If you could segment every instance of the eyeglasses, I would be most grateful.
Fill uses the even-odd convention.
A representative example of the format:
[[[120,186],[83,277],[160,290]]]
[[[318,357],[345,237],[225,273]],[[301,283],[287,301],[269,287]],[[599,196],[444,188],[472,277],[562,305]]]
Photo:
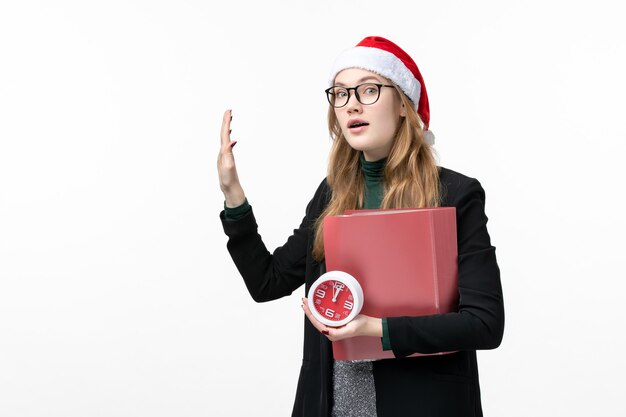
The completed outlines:
[[[329,104],[335,108],[340,108],[346,105],[350,98],[350,90],[354,90],[357,101],[364,105],[370,105],[375,103],[380,97],[380,91],[382,87],[388,87],[395,88],[394,86],[374,83],[364,83],[350,88],[337,86],[333,86],[325,90]]]

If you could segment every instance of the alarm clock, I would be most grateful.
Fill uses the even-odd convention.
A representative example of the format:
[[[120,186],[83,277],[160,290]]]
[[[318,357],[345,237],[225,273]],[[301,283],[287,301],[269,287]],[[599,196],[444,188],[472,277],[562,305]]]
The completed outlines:
[[[358,281],[351,275],[342,271],[328,271],[320,276],[312,285],[309,290],[308,297],[308,307],[315,318],[327,326],[338,327],[346,324],[357,316],[361,311],[363,304],[363,291]]]

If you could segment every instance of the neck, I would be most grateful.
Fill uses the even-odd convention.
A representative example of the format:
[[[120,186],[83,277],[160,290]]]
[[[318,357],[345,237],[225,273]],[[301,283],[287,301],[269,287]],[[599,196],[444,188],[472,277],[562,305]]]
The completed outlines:
[[[383,160],[381,159],[386,159],[387,156],[385,155],[372,153],[362,152],[362,154],[361,154],[363,159],[369,162],[373,162]]]
[[[361,154],[360,156],[361,168],[364,174],[366,181],[381,181],[383,178],[384,170],[386,163],[386,158],[381,159],[373,161],[368,161],[365,156],[366,155]]]

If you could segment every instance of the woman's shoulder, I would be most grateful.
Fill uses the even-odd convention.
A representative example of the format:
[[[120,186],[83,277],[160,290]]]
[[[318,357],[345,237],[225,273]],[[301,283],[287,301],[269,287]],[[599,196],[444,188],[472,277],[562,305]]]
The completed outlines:
[[[331,190],[325,176],[318,185],[316,190],[313,196],[309,202],[307,206],[306,211],[307,215],[311,215],[311,211],[315,217],[324,209],[330,200],[331,196]]]
[[[439,172],[440,181],[452,184],[463,184],[477,179],[474,178],[453,170],[442,166],[438,166]]]
[[[445,167],[439,166],[439,177],[441,189],[442,203],[443,206],[452,206],[466,195],[477,193],[484,199],[484,191],[480,183],[477,179],[453,170]]]
[[[323,200],[328,199],[330,198],[331,190],[327,180],[327,177],[324,177],[319,184],[315,192],[313,200]]]

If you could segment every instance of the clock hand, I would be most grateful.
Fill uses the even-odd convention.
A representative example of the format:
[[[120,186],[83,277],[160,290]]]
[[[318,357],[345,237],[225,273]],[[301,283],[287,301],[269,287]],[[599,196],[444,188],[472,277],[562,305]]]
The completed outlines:
[[[333,295],[332,302],[336,302],[337,300],[337,296],[338,296],[340,291],[343,289],[344,285],[343,285],[336,282],[335,283],[333,286]]]

